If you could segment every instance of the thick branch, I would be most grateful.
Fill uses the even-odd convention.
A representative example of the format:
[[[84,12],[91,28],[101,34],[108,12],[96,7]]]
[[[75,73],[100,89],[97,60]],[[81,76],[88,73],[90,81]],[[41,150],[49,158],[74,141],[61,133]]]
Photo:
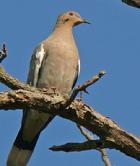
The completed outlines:
[[[64,96],[58,92],[54,91],[51,89],[44,90],[40,91],[39,90],[34,88],[34,90],[33,91],[27,88],[29,90],[23,90],[26,85],[23,84],[16,80],[14,83],[14,78],[10,77],[6,74],[6,80],[9,80],[10,85],[4,81],[2,82],[4,83],[10,87],[14,89],[18,88],[19,90],[20,86],[16,86],[20,84],[22,89],[20,90],[12,91],[8,92],[0,93],[0,109],[16,109],[33,108],[39,111],[41,111],[52,114],[61,116],[62,117],[70,120],[86,128],[100,137],[102,141],[104,141],[106,146],[104,147],[113,148],[119,150],[127,155],[128,155],[138,160],[140,160],[140,139],[125,131],[118,126],[115,122],[108,118],[95,111],[94,109],[85,104],[80,101],[76,100],[73,101],[70,106],[65,109],[60,109],[65,107],[64,106],[64,105],[68,99],[66,96]],[[4,80],[0,74],[0,80]],[[90,147],[86,149],[91,149]]]
[[[66,101],[65,97],[58,93],[42,93],[38,91],[36,92],[27,91],[23,90],[18,90],[16,91],[7,92],[3,93],[0,93],[0,109],[23,109],[28,107],[32,108],[36,108],[37,110],[52,114],[61,116],[62,117],[70,120],[79,124],[83,126],[92,132],[96,134],[103,140],[107,143],[105,148],[113,148],[119,150],[127,155],[128,155],[138,160],[140,160],[140,139],[127,132],[122,129],[114,122],[110,119],[104,116],[97,112],[92,108],[81,102],[76,100],[66,109],[61,110],[62,107],[63,109],[63,103],[67,102]],[[88,148],[86,149],[90,149],[92,148]]]
[[[140,8],[140,0],[123,0],[121,1],[131,6],[135,7]]]
[[[44,92],[48,89],[41,89],[33,87],[27,84],[23,83],[10,75],[6,72],[2,66],[0,66],[0,82],[4,84],[8,87],[13,90],[21,90],[21,89],[23,90],[35,92],[38,91],[44,91]],[[53,88],[51,90],[52,91],[58,91]]]
[[[11,76],[7,73],[5,71],[1,66],[0,69],[0,82],[4,84],[8,87],[14,90],[20,89],[31,90],[30,86],[27,85],[22,83],[16,79]]]

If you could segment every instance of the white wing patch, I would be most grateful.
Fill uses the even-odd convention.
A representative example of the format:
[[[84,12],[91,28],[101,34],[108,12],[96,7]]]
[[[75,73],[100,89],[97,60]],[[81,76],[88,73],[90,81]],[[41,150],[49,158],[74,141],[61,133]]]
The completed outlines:
[[[35,68],[34,75],[33,86],[36,86],[38,79],[39,70],[41,66],[45,53],[45,51],[43,47],[43,45],[42,43],[38,49],[37,49],[36,53],[35,57],[36,56]]]
[[[78,59],[78,77],[80,73],[80,59]]]

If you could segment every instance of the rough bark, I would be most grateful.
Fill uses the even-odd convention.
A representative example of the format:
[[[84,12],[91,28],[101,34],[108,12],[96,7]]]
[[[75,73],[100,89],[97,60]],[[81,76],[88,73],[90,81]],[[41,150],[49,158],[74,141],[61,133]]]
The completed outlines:
[[[135,7],[140,8],[140,0],[123,0],[121,1],[131,6]]]
[[[34,88],[28,86],[21,83],[10,76],[11,79],[6,79],[3,83],[7,85],[13,89],[18,89],[20,90],[14,90],[0,93],[0,109],[8,110],[11,109],[23,109],[28,107],[32,108],[36,108],[38,111],[42,111],[48,113],[54,114],[70,120],[84,127],[101,138],[101,140],[86,141],[86,146],[82,146],[82,144],[78,144],[83,148],[80,150],[84,150],[95,149],[95,142],[98,148],[106,148],[115,149],[120,151],[127,155],[132,157],[140,161],[140,139],[133,135],[127,132],[121,128],[113,121],[97,112],[92,108],[84,103],[78,100],[74,100],[66,109],[65,106],[69,98],[68,96],[61,94],[55,89],[47,89],[42,90]],[[0,80],[2,80],[3,75],[1,74],[3,71],[2,69],[0,75]],[[23,89],[20,89],[22,87],[18,87],[18,83],[23,85]],[[73,147],[70,151],[75,151],[75,147]],[[6,80],[10,81],[8,84]],[[26,87],[27,86],[27,90]]]

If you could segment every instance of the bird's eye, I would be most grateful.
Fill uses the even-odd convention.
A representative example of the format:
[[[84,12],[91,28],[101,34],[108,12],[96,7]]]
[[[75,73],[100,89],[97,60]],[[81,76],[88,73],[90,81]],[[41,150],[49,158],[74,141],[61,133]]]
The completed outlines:
[[[71,16],[75,15],[71,12],[68,14]]]
[[[66,22],[70,20],[68,18],[63,21]]]

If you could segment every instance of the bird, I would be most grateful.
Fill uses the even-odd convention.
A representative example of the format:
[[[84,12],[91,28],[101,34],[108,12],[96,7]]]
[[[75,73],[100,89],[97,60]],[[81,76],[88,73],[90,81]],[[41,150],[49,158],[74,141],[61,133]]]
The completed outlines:
[[[35,48],[31,57],[30,65],[29,70],[27,82],[30,85],[38,88],[42,88],[55,87],[61,93],[70,94],[76,82],[79,75],[80,69],[80,60],[78,50],[73,34],[72,29],[76,26],[83,23],[89,23],[87,20],[82,18],[78,12],[72,11],[68,11],[59,15],[57,19],[56,24],[52,32],[49,37],[38,44]],[[34,109],[23,109],[23,115],[20,129],[16,138],[14,142],[11,150],[8,156],[7,162],[7,166],[26,166],[28,163],[34,150],[36,144],[40,134],[43,129],[47,127],[47,126],[54,117],[55,116],[47,113],[40,112]]]

